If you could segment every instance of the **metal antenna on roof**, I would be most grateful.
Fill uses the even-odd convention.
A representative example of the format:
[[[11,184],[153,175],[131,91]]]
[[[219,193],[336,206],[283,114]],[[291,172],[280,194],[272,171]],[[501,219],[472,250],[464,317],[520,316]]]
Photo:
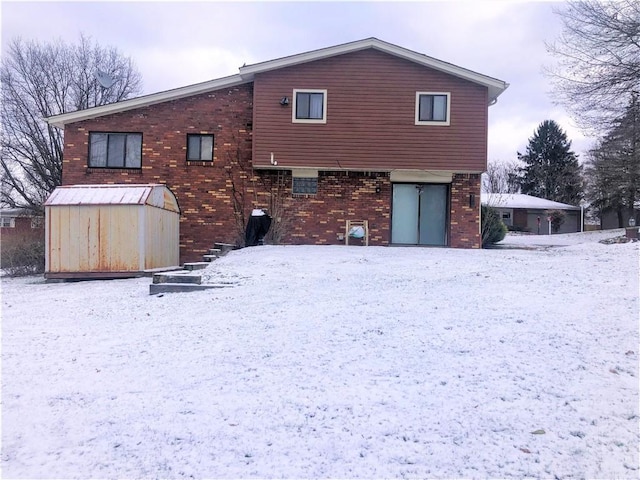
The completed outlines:
[[[94,76],[98,83],[105,89],[110,88],[116,81],[116,79],[112,77],[107,73],[97,69]]]

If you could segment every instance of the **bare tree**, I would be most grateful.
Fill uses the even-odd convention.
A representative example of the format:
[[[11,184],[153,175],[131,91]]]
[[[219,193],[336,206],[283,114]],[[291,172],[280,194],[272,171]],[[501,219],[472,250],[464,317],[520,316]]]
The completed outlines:
[[[489,161],[486,172],[482,176],[482,191],[489,193],[519,193],[518,175],[519,165],[516,161],[507,161],[503,162],[495,161]]]
[[[563,24],[563,32],[555,42],[547,44],[547,50],[559,59],[558,65],[546,69],[556,88],[556,99],[569,110],[578,124],[587,131],[598,132],[603,123],[607,125],[621,115],[631,92],[640,88],[640,3],[636,0],[623,0],[604,2],[590,0],[570,1],[566,6],[556,11],[561,17]]]
[[[291,176],[280,170],[270,171],[264,171],[259,176],[252,166],[250,150],[241,146],[242,141],[233,133],[231,143],[237,147],[226,150],[227,165],[225,169],[231,192],[232,205],[235,223],[236,245],[241,246],[245,245],[246,228],[251,210],[256,209],[266,210],[272,219],[271,226],[264,240],[271,244],[280,244],[290,232],[293,220],[292,213],[290,209],[290,188],[286,179]]]
[[[2,101],[0,169],[0,204],[14,208],[23,208],[41,213],[43,203],[54,188],[61,184],[63,145],[63,132],[45,122],[46,117],[115,102],[128,98],[141,92],[141,76],[130,58],[122,55],[116,48],[99,46],[87,37],[81,36],[77,44],[68,44],[59,40],[52,43],[26,42],[19,38],[12,40],[0,65],[1,97]],[[96,75],[101,73],[113,84],[106,86],[104,80],[100,83]]]

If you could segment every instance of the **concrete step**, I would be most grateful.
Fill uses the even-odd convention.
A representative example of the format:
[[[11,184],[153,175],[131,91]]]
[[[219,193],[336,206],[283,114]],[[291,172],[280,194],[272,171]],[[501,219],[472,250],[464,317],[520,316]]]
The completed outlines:
[[[176,273],[157,273],[153,275],[153,284],[169,283],[192,284],[201,284],[201,275],[194,275],[187,271],[183,272],[185,273],[180,272]]]
[[[211,255],[216,255],[220,256],[224,255],[225,252],[223,253],[222,249],[216,248],[212,248],[211,250],[210,248],[208,253]]]
[[[190,271],[199,270],[205,269],[209,264],[211,262],[188,262],[190,263],[185,263],[183,266],[184,270]]]
[[[188,292],[208,290],[209,289],[224,288],[232,286],[228,284],[195,284],[173,283],[162,283],[158,284],[150,284],[149,294],[152,295],[162,293],[171,293]]]
[[[203,255],[203,260],[206,262],[211,262],[216,260],[216,259],[220,257],[217,255]]]
[[[222,243],[217,242],[213,244],[215,249],[219,249],[225,254],[229,251],[237,249],[236,245],[232,244]]]

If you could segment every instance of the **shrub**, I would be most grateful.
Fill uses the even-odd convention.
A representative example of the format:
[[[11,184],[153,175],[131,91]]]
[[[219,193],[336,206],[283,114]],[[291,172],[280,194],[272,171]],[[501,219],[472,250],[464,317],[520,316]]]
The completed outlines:
[[[482,247],[485,248],[503,240],[507,232],[507,227],[502,221],[498,212],[493,208],[483,205],[481,208],[481,223],[482,243]]]
[[[560,210],[553,210],[548,212],[548,216],[551,217],[551,223],[552,230],[555,234],[559,231],[560,227],[564,222],[566,216],[564,211]]]
[[[4,242],[2,246],[1,259],[1,265],[7,275],[14,277],[43,273],[45,269],[45,244],[44,239],[29,239],[24,241],[10,242]]]

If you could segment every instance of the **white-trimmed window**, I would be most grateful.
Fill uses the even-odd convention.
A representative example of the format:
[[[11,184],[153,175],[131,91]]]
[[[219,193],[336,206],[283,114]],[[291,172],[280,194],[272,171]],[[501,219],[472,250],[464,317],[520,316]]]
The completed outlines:
[[[142,148],[142,133],[97,133],[91,132],[89,138],[89,155],[88,166],[94,168],[141,168]]]
[[[187,161],[213,161],[213,152],[214,136],[210,134],[187,134]]]
[[[0,227],[7,228],[15,228],[15,218],[11,217],[0,217]]]
[[[327,113],[327,90],[293,89],[293,96],[292,121],[295,123],[326,123]]]
[[[451,95],[447,92],[416,92],[415,125],[427,125],[448,126],[450,123],[450,105]]]

